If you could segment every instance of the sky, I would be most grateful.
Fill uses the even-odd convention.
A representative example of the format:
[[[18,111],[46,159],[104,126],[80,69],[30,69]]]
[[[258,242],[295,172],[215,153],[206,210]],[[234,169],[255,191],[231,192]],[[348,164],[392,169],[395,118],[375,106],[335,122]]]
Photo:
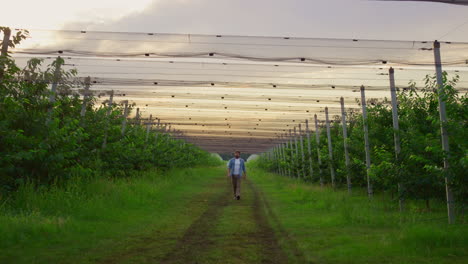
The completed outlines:
[[[4,12],[0,17],[0,25],[25,28],[42,29],[60,29],[141,32],[240,35],[333,38],[349,38],[397,40],[439,40],[468,42],[468,6],[421,2],[399,2],[356,0],[186,0],[84,0],[77,1],[62,0],[0,0],[1,6],[6,6],[11,12]]]

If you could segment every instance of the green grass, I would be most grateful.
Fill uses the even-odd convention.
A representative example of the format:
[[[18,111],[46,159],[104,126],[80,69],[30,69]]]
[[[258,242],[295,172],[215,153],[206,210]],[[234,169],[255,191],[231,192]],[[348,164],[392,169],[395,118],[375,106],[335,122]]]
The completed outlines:
[[[398,213],[396,202],[382,196],[377,196],[370,202],[363,191],[356,189],[352,195],[343,190],[335,191],[266,172],[249,166],[249,177],[254,187],[244,181],[241,201],[232,200],[229,183],[225,180],[225,166],[217,168],[175,169],[167,172],[149,171],[136,177],[117,179],[99,178],[81,179],[77,177],[63,186],[36,190],[29,185],[23,186],[11,199],[0,201],[0,263],[153,263],[171,254],[173,263],[181,263],[192,256],[202,263],[252,263],[261,263],[272,258],[275,247],[268,247],[272,232],[291,259],[300,250],[308,261],[315,263],[468,263],[468,229],[466,224],[447,226],[444,203],[432,201],[432,212],[425,212],[423,202],[414,201],[408,202],[408,211],[403,214]],[[183,257],[180,248],[186,241],[190,247]],[[268,221],[275,232],[261,224]],[[188,229],[192,233],[191,237],[186,237]],[[265,211],[263,216],[256,213]]]
[[[258,244],[254,234],[258,228],[254,219],[252,208],[250,207],[253,199],[253,195],[250,189],[248,189],[244,181],[242,184],[242,200],[229,202],[229,206],[224,207],[221,215],[213,229],[214,243],[212,250],[200,259],[199,263],[220,263],[231,264],[254,263],[261,263],[262,257],[262,245]],[[231,188],[227,192],[231,194]],[[230,195],[226,199],[232,199]]]
[[[420,209],[425,206],[416,201],[408,202],[407,211],[403,214],[398,213],[396,202],[381,196],[376,196],[371,202],[366,196],[363,190],[355,190],[351,196],[344,190],[335,191],[266,172],[257,168],[250,168],[249,175],[251,179],[262,193],[270,208],[270,221],[276,232],[285,232],[290,234],[291,238],[297,242],[299,248],[305,253],[307,260],[317,263],[468,263],[468,228],[467,224],[447,225],[445,208],[443,203],[433,203],[433,209],[430,213]],[[290,242],[283,237],[281,244],[286,248]]]
[[[131,252],[131,248],[157,243],[160,250],[156,253],[163,254],[172,249],[177,240],[197,217],[208,207],[203,197],[214,192],[210,186],[219,176],[224,174],[224,168],[196,168],[194,169],[176,169],[163,173],[155,170],[143,173],[138,177],[119,179],[96,178],[90,179],[72,179],[65,186],[36,190],[30,185],[23,186],[12,198],[0,202],[0,263],[91,263],[97,260],[125,257],[125,252]]]

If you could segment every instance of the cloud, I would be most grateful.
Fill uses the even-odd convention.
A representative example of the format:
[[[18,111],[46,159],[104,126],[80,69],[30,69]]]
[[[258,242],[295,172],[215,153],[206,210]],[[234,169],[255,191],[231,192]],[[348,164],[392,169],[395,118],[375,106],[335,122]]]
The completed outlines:
[[[466,8],[453,5],[439,5],[408,2],[396,2],[340,0],[318,0],[314,1],[302,0],[235,0],[156,0],[142,11],[132,13],[122,18],[110,21],[81,23],[69,23],[64,28],[71,29],[140,32],[175,33],[276,36],[338,38],[396,39],[407,40],[432,40],[443,34],[450,28],[466,19]],[[467,27],[450,36],[452,41],[468,41]]]

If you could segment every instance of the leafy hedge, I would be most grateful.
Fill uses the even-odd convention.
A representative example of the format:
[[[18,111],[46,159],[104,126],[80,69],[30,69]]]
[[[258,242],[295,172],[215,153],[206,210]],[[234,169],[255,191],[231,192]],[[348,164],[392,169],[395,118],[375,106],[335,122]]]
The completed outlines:
[[[401,142],[401,151],[398,161],[395,157],[391,104],[387,99],[381,100],[371,99],[367,101],[368,120],[371,156],[371,163],[370,176],[374,190],[391,192],[395,197],[423,199],[428,201],[433,198],[444,199],[445,193],[443,162],[444,153],[441,146],[441,133],[438,106],[438,96],[435,77],[426,75],[424,88],[419,88],[413,83],[407,88],[398,92],[398,109],[400,129],[399,134]],[[468,126],[468,99],[466,93],[462,94],[454,88],[460,77],[449,78],[445,72],[443,78],[448,120],[447,126],[449,135],[450,151],[448,158],[450,165],[448,173],[449,183],[454,191],[457,204],[466,205],[468,201],[468,178],[466,174],[468,170]],[[294,148],[285,148],[286,159],[276,159],[274,155],[263,155],[260,161],[261,166],[274,171],[283,172],[292,167],[295,175],[305,175],[305,179],[318,182],[319,178],[315,134],[310,134],[312,153],[307,152],[307,139],[303,140],[306,164],[302,164],[301,151],[297,156]],[[329,160],[326,130],[323,125],[320,131],[320,156],[322,160],[322,176],[326,183],[330,183],[330,163],[336,170],[336,184],[345,186],[347,170],[345,164],[344,149],[341,120],[341,116],[334,116],[331,127],[331,133],[333,149],[333,160]],[[366,178],[365,155],[363,129],[363,120],[360,112],[352,111],[347,111],[348,129],[348,141],[350,157],[350,163],[349,172],[351,176],[352,185],[365,187],[367,183]],[[311,155],[314,174],[310,175],[309,164],[309,155]],[[403,188],[402,192],[398,194],[397,187],[398,182],[402,184]]]
[[[146,128],[138,122],[128,122],[125,136],[121,132],[124,108],[121,104],[98,104],[94,96],[88,97],[85,116],[80,115],[83,99],[76,90],[84,85],[72,81],[77,74],[75,70],[67,71],[60,69],[65,60],[59,58],[42,72],[41,65],[43,61],[39,59],[32,59],[24,69],[19,69],[11,57],[1,56],[0,63],[4,69],[0,84],[0,192],[15,190],[21,183],[32,181],[46,185],[78,175],[104,174],[117,177],[130,175],[135,171],[144,170],[151,167],[167,168],[172,167],[187,167],[202,164],[209,165],[220,163],[208,153],[193,145],[186,143],[158,130],[152,130],[147,140]],[[50,102],[51,91],[48,84],[52,82],[58,82],[54,103]],[[103,149],[103,141],[107,132],[107,145]]]

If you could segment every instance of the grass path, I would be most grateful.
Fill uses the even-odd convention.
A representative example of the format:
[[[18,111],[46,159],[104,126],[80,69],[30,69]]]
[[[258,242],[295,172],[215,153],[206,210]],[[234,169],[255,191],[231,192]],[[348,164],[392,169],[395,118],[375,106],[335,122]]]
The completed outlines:
[[[266,218],[263,201],[257,190],[250,181],[244,181],[241,200],[233,200],[231,193],[230,185],[227,179],[220,175],[210,187],[213,192],[202,193],[194,197],[190,204],[205,201],[208,205],[204,211],[186,230],[176,241],[171,249],[164,253],[161,243],[175,238],[163,237],[158,233],[152,234],[159,237],[148,238],[152,243],[145,242],[126,251],[120,252],[101,261],[100,263],[160,263],[164,264],[189,263],[212,264],[219,263],[231,264],[254,263],[305,263],[299,254],[295,254],[293,258],[289,257],[279,245],[274,232]]]
[[[29,263],[34,264],[51,263],[110,264],[149,263],[172,264],[197,264],[321,263],[468,263],[468,229],[464,221],[454,226],[447,226],[443,218],[445,214],[443,205],[437,206],[430,212],[419,212],[418,202],[408,202],[408,212],[399,214],[395,203],[377,195],[371,202],[358,188],[349,196],[346,191],[323,188],[297,180],[272,174],[251,166],[249,170],[249,180],[243,181],[241,200],[233,200],[230,181],[225,176],[225,167],[211,168],[177,169],[164,173],[153,171],[137,177],[122,179],[107,179],[101,178],[72,182],[67,186],[44,191],[28,189],[18,191],[16,198],[0,206],[0,263]]]

